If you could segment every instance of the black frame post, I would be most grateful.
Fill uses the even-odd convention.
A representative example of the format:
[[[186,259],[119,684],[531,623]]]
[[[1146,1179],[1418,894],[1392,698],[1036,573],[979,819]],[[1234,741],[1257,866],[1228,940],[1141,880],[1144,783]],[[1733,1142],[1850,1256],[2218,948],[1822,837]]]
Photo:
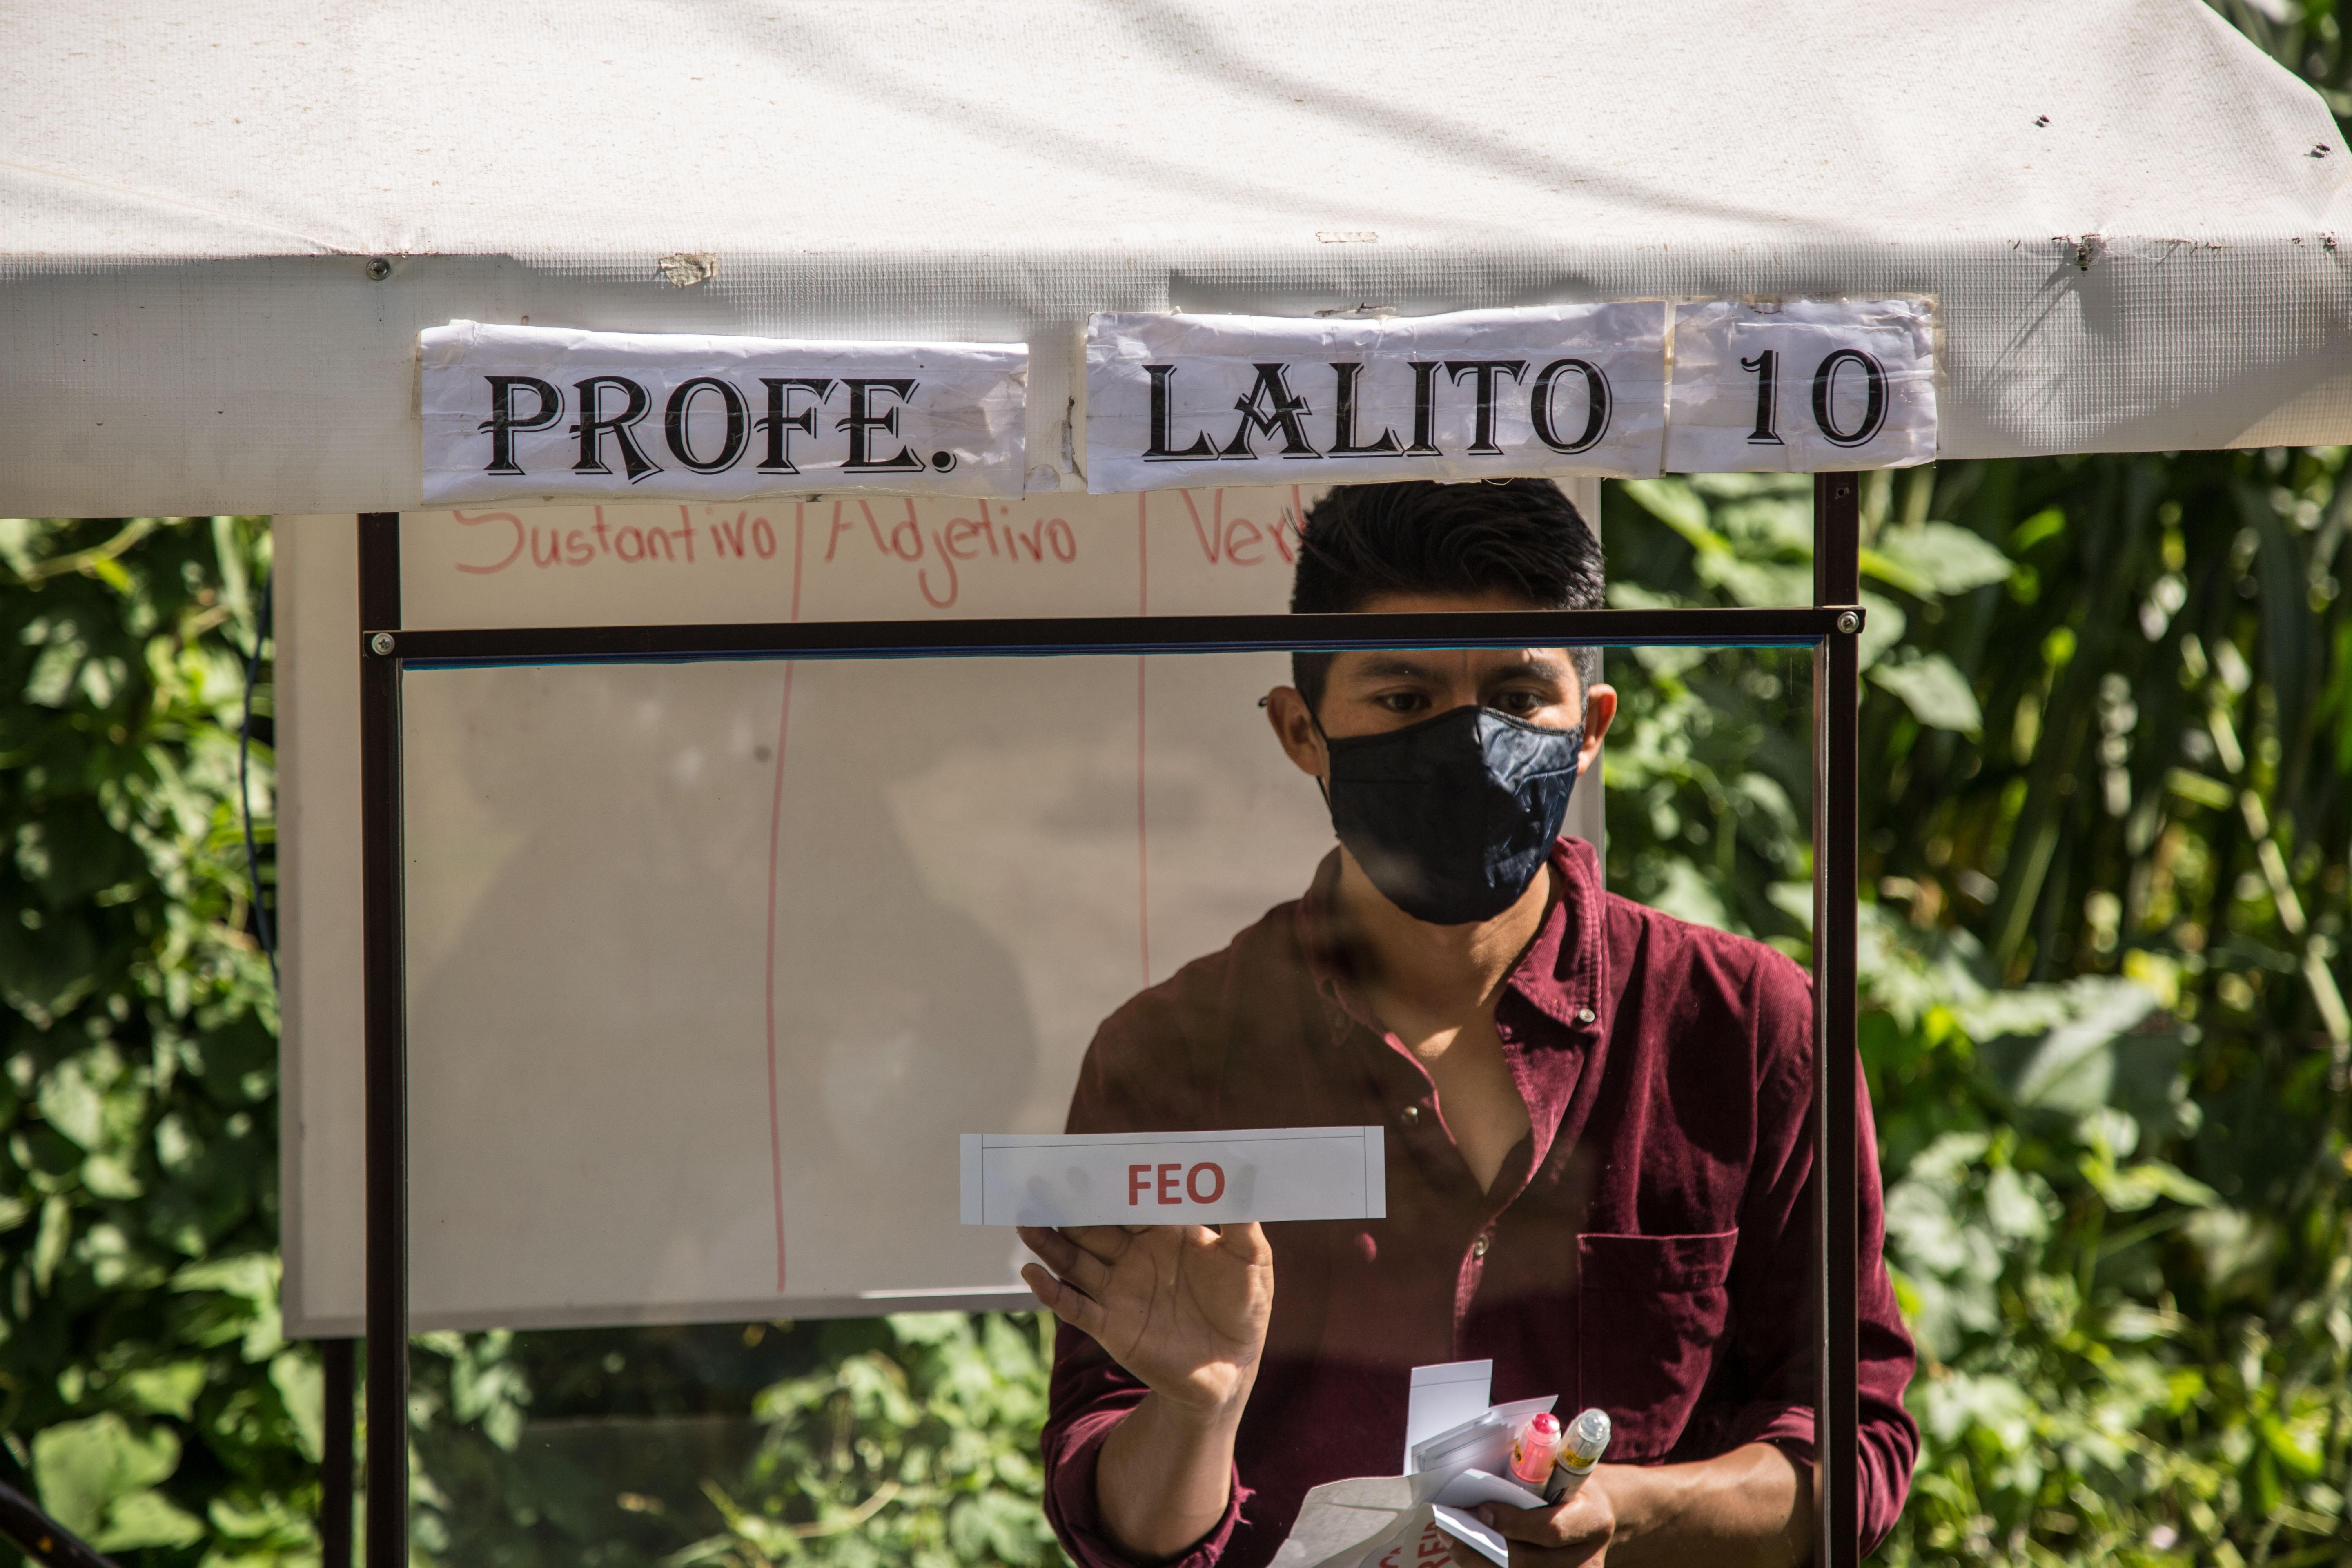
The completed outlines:
[[[1853,1568],[1860,1563],[1858,1360],[1858,1136],[1857,945],[1859,531],[1859,474],[1817,474],[1814,482],[1814,600],[1817,606],[1856,606],[1815,650],[1816,734],[1814,811],[1815,1209],[1819,1269],[1815,1562],[1823,1568]]]
[[[397,513],[362,514],[360,563],[366,1109],[368,1509],[364,1568],[407,1568],[407,1246],[404,916],[400,689],[404,670],[557,663],[1034,656],[1300,649],[1506,647],[1579,645],[1811,647],[1815,662],[1815,1084],[1818,1352],[1815,1562],[1830,1568],[1859,1565],[1856,942],[1858,772],[1859,476],[1839,473],[1815,477],[1815,605],[1786,608],[1706,607],[1416,615],[1242,615],[403,630]]]
[[[408,1351],[404,948],[399,665],[392,655],[401,621],[399,513],[365,513],[359,516],[359,599],[362,633],[361,695],[365,1104],[366,1407],[369,1415],[365,1568],[408,1568],[408,1478],[407,1441]]]
[[[321,1568],[352,1568],[354,1517],[354,1342],[345,1337],[320,1341],[323,1379],[323,1436],[320,1466],[321,1497],[318,1524],[321,1547]]]

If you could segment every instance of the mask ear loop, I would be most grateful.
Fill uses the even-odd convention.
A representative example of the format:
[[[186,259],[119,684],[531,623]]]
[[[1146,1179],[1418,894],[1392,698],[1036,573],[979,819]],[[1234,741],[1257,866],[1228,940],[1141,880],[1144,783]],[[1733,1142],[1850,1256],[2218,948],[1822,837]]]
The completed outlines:
[[[1328,769],[1330,753],[1330,739],[1320,724],[1319,718],[1310,706],[1309,719],[1318,737],[1324,743]],[[1315,781],[1320,793],[1325,800],[1328,811],[1330,804],[1330,795],[1326,780],[1322,775],[1315,775]],[[1267,709],[1270,700],[1263,695],[1257,700],[1256,706],[1262,710]]]
[[[1331,764],[1331,743],[1330,739],[1320,724],[1319,718],[1310,706],[1309,719],[1318,737],[1323,742],[1326,757],[1327,773]],[[1327,806],[1327,812],[1330,807],[1330,794],[1326,776],[1316,775],[1315,781]]]

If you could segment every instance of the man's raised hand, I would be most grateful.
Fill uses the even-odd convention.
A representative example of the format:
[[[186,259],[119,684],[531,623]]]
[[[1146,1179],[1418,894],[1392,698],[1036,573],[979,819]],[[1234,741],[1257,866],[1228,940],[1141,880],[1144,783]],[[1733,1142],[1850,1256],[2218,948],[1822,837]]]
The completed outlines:
[[[1198,1226],[1103,1226],[1020,1230],[1021,1239],[1046,1266],[1024,1265],[1021,1275],[1043,1305],[1063,1321],[1092,1336],[1114,1360],[1166,1402],[1204,1413],[1232,1406],[1247,1396],[1265,1342],[1274,1290],[1272,1253],[1260,1226],[1254,1222],[1214,1229]]]

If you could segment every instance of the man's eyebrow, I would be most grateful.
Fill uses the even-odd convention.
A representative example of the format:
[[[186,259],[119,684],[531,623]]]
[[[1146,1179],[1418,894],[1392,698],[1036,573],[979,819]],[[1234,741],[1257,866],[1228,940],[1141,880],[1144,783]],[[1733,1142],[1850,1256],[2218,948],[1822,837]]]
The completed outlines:
[[[1528,678],[1557,679],[1567,674],[1572,667],[1572,660],[1546,651],[1537,651],[1512,665],[1500,668],[1488,672],[1488,678],[1505,679]]]
[[[1352,673],[1360,679],[1431,679],[1437,673],[1430,664],[1405,653],[1369,653],[1363,662],[1355,667]]]
[[[1353,679],[1376,680],[1398,679],[1420,679],[1442,678],[1444,674],[1424,658],[1403,651],[1370,653],[1349,671]],[[1572,668],[1572,662],[1563,655],[1546,650],[1528,650],[1517,662],[1485,673],[1487,679],[1560,679]]]

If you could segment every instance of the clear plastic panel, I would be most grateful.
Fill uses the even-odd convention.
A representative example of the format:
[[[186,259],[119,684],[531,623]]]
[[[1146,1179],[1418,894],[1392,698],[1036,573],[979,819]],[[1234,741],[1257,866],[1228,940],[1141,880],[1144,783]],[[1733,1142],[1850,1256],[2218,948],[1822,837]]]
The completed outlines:
[[[871,1311],[894,1301],[1022,1300],[1011,1234],[958,1224],[958,1134],[1058,1131],[1087,1040],[1120,1002],[1302,889],[1331,841],[1319,796],[1275,746],[1255,700],[1288,678],[1282,655],[502,668],[412,675],[405,683],[414,1303],[420,1321],[555,1324]]]
[[[1295,1082],[1233,1088],[1234,1120],[1174,1061],[1163,1085],[1087,1090],[1081,1069],[1103,1021],[1305,891],[1336,847],[1326,801],[1271,733],[1258,699],[1292,680],[1286,654],[1229,654],[570,666],[414,670],[404,679],[413,1305],[419,1327],[419,1549],[436,1562],[629,1563],[1046,1560],[1038,1445],[1052,1331],[1017,1274],[1029,1257],[1010,1227],[961,1223],[961,1134],[1060,1132],[1074,1112],[1242,1128],[1383,1119],[1357,1089],[1325,1097],[1305,1056],[1277,1065]],[[1626,714],[1611,745],[1609,884],[1659,906],[1802,950],[1811,660],[1808,652],[1650,650],[1608,656]],[[1454,1359],[1451,1315],[1399,1327],[1332,1271],[1409,1254],[1455,1194],[1411,1169],[1440,1119],[1387,1118],[1385,1217],[1274,1226],[1276,1272],[1292,1248],[1296,1300],[1326,1303],[1312,1332],[1277,1319],[1259,1400],[1307,1408],[1320,1354],[1343,1376],[1394,1381],[1400,1414],[1412,1365]],[[1573,1346],[1558,1354],[1557,1388],[1492,1387],[1496,1400],[1554,1393],[1572,1416],[1590,1373]],[[1255,984],[1360,1005],[1277,963]],[[1394,1433],[1337,1475],[1395,1473]],[[1528,1049],[1581,1049],[1570,1022]]]

